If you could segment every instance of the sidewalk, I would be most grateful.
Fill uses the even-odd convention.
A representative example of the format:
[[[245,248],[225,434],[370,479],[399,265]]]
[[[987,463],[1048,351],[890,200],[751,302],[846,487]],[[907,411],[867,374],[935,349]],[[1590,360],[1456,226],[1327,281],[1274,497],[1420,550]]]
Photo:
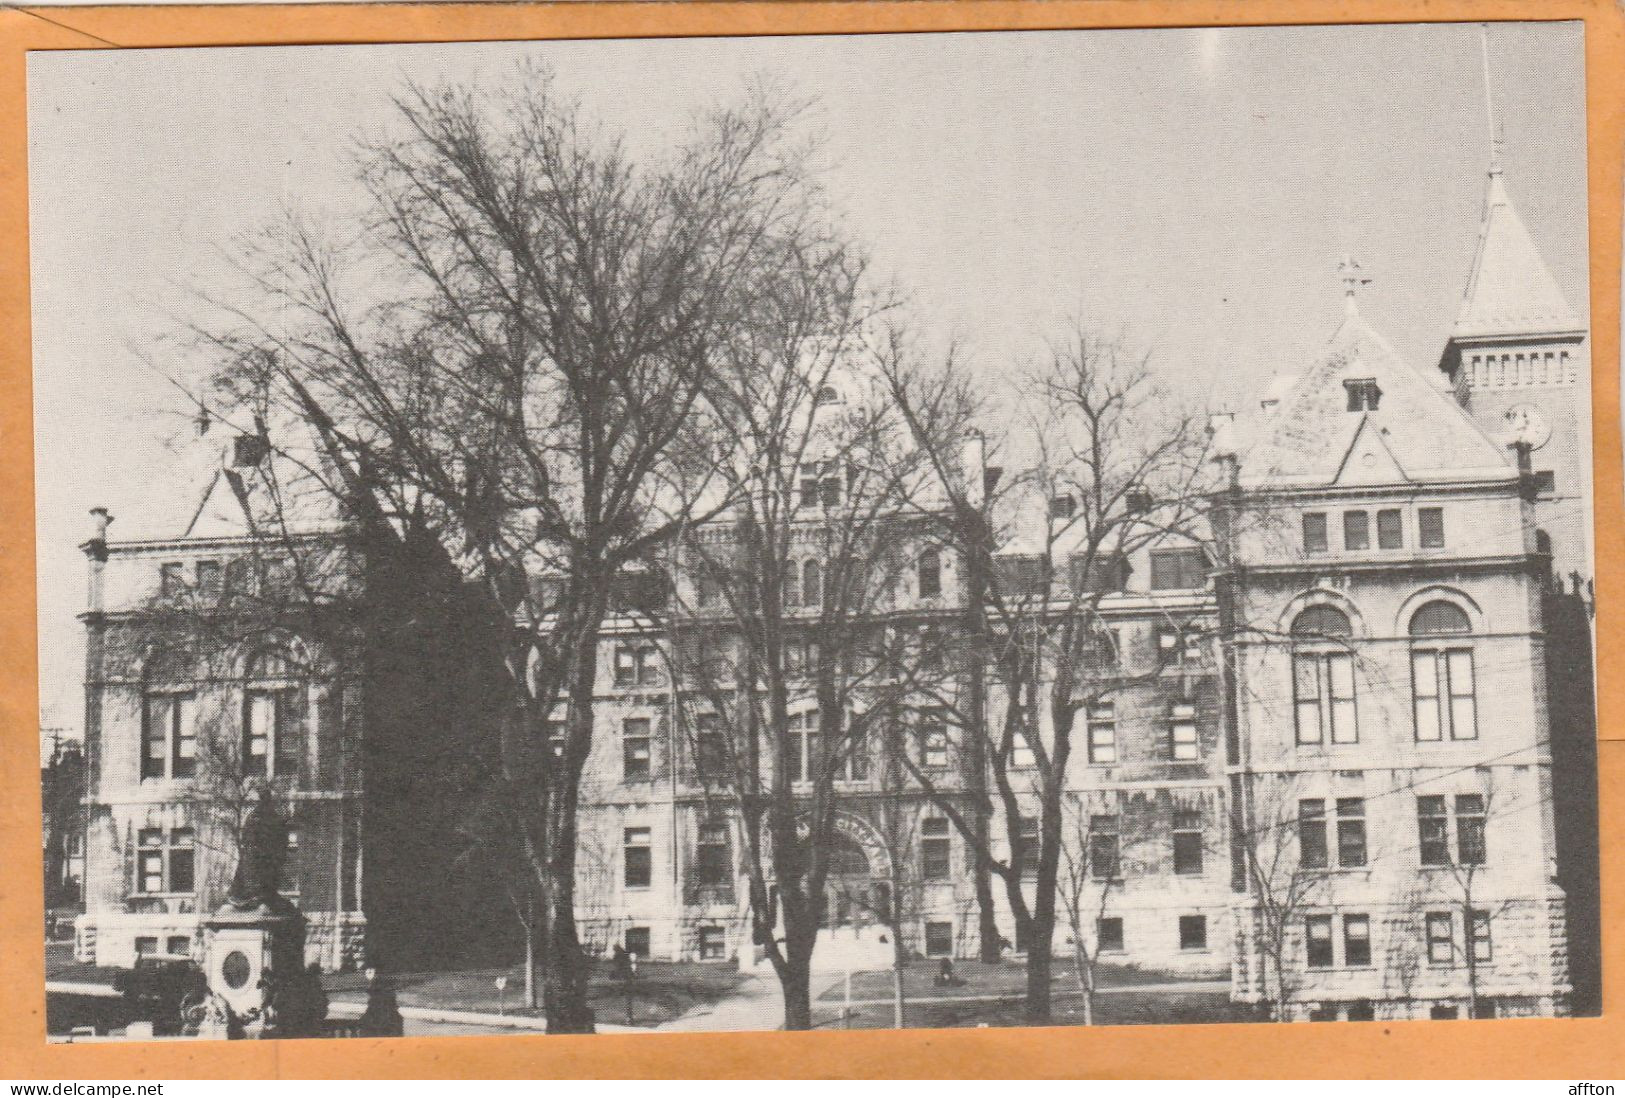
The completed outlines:
[[[773,1030],[781,1028],[784,1016],[783,999],[777,977],[770,971],[752,975],[730,995],[714,1003],[698,1007],[679,1017],[658,1027],[658,1032],[735,1032]],[[810,993],[815,1013],[820,1009],[819,998],[842,983],[845,974],[814,973]]]

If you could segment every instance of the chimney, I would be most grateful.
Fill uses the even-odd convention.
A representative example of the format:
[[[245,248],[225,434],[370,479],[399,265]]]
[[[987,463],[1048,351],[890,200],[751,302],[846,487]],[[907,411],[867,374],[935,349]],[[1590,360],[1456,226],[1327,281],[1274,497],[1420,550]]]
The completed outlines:
[[[967,502],[974,507],[979,507],[983,502],[989,487],[986,480],[985,459],[985,440],[979,431],[971,430],[960,448],[961,473],[967,494]]]
[[[259,466],[269,454],[269,440],[262,434],[245,434],[235,436],[232,441],[231,465],[236,468],[251,468]]]
[[[87,594],[87,611],[98,614],[103,608],[103,580],[105,564],[108,558],[107,533],[112,517],[104,507],[96,507],[89,510],[92,522],[90,537],[79,546],[89,560],[89,572]]]

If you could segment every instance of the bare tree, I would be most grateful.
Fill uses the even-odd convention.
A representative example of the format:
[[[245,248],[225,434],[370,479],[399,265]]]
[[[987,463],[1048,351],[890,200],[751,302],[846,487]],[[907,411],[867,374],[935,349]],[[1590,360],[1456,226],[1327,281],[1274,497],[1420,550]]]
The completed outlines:
[[[1255,940],[1265,969],[1261,983],[1275,1022],[1288,1022],[1296,984],[1291,961],[1305,910],[1319,900],[1325,879],[1325,863],[1305,858],[1301,843],[1299,785],[1295,776],[1254,778],[1246,788],[1246,804],[1231,804],[1231,835],[1244,860],[1253,924],[1247,936]],[[1323,827],[1325,821],[1313,821]]]
[[[1004,826],[1001,844],[928,767],[911,762],[911,773],[951,819],[981,865],[1002,882],[1008,907],[1028,950],[1026,1018],[1036,1025],[1048,1021],[1058,878],[1065,826],[1064,801],[1078,718],[1123,691],[1158,678],[1163,666],[1132,668],[1122,658],[1100,611],[1100,600],[1120,587],[1128,559],[1155,544],[1198,545],[1204,536],[1209,486],[1203,459],[1207,435],[1193,415],[1180,413],[1155,382],[1148,359],[1120,338],[1103,339],[1076,325],[1035,373],[1034,453],[1005,501],[1018,515],[1013,524],[1042,531],[1038,540],[993,561],[988,536],[967,544],[963,529],[987,530],[987,524],[949,524],[942,529],[961,554],[983,560],[989,574],[988,627],[978,634],[983,662],[995,670],[1004,711],[994,716],[947,706],[957,735],[956,751],[969,769],[985,765]],[[1182,635],[1158,660],[1181,659],[1195,639],[1192,622],[1172,621]],[[986,485],[986,476],[967,478],[972,485]]]
[[[232,400],[256,400],[275,409],[280,452],[300,463],[308,481],[339,504],[350,534],[373,562],[393,563],[420,588],[442,591],[464,616],[462,661],[481,667],[502,699],[489,716],[498,745],[495,776],[538,888],[546,967],[544,997],[550,1033],[590,1031],[585,965],[573,915],[579,782],[592,742],[599,634],[621,573],[650,557],[690,518],[672,484],[695,467],[683,443],[709,383],[710,367],[752,325],[762,270],[822,231],[816,193],[803,170],[805,147],[793,141],[795,110],[762,93],[698,119],[665,157],[634,160],[621,141],[593,127],[542,71],[527,70],[506,90],[411,86],[400,97],[394,134],[365,145],[359,165],[370,208],[358,239],[337,247],[296,221],[268,248],[252,242],[243,262],[255,299],[217,303],[234,319],[207,332],[226,363],[217,380]],[[546,732],[562,702],[567,729],[562,752],[552,752]]]

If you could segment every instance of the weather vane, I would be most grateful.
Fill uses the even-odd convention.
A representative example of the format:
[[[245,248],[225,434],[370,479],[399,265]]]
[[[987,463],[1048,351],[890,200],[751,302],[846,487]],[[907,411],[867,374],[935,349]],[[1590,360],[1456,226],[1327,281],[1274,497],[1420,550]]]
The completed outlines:
[[[1360,287],[1370,283],[1371,279],[1363,273],[1363,268],[1353,259],[1352,255],[1346,254],[1339,265],[1338,271],[1345,288],[1345,306],[1349,316],[1356,312],[1356,296]]]

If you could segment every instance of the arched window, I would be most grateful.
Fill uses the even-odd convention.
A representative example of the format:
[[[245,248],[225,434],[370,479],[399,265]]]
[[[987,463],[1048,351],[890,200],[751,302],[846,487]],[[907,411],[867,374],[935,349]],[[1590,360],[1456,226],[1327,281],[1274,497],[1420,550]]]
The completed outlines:
[[[804,602],[811,607],[821,607],[823,603],[823,591],[820,563],[815,559],[809,559],[804,564],[803,569],[802,592]]]
[[[1412,643],[1413,696],[1416,738],[1420,742],[1477,739],[1475,672],[1472,646],[1461,641],[1473,632],[1470,619],[1460,607],[1441,599],[1425,603],[1412,616],[1409,627]]]
[[[935,547],[927,547],[921,552],[918,563],[918,587],[920,598],[938,598],[941,593],[941,560],[940,551]]]
[[[1352,636],[1353,630],[1349,619],[1346,614],[1334,607],[1326,605],[1315,605],[1305,609],[1297,615],[1292,624],[1291,631],[1295,637],[1347,638]]]
[[[816,395],[816,404],[820,405],[840,403],[841,397],[839,392],[833,385],[824,385],[819,388]]]
[[[1340,745],[1359,742],[1353,654],[1347,641],[1354,633],[1348,616],[1333,606],[1315,605],[1302,610],[1292,622],[1291,632],[1294,638],[1293,683],[1296,741],[1301,746]]]
[[[195,776],[197,751],[196,688],[199,672],[196,662],[187,654],[163,649],[152,656],[144,667],[142,745],[139,776],[144,780],[169,778],[186,779]]]
[[[1470,621],[1465,612],[1451,602],[1435,600],[1425,604],[1415,612],[1411,619],[1409,630],[1412,636],[1431,636],[1468,634],[1472,631]]]
[[[296,776],[304,746],[305,734],[305,695],[302,682],[302,670],[286,652],[274,647],[259,650],[246,662],[242,725],[241,756],[245,775],[271,778]]]
[[[793,561],[786,561],[782,582],[782,602],[784,607],[791,608],[799,606],[801,602],[800,585],[800,567]]]

